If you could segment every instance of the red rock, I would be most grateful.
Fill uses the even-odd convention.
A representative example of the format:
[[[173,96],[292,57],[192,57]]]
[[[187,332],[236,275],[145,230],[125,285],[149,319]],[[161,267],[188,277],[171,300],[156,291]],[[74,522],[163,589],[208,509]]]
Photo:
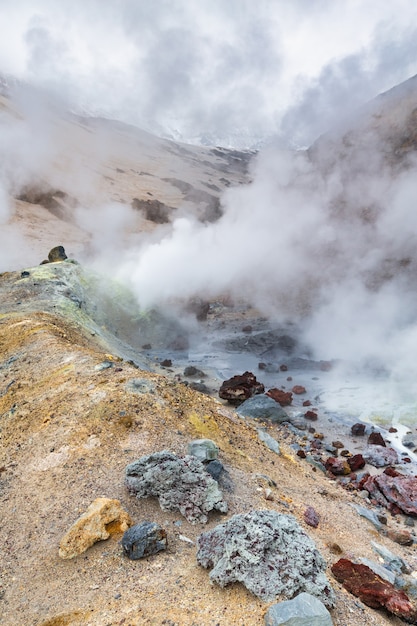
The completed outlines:
[[[306,393],[306,390],[304,386],[300,385],[296,385],[292,388],[292,392],[297,395],[300,395]]]
[[[287,371],[288,369],[287,365],[283,364],[280,365],[280,370],[283,371]]]
[[[411,532],[405,529],[399,530],[394,529],[390,529],[386,531],[386,536],[395,542],[401,545],[408,546],[412,545],[414,540]]]
[[[307,419],[314,421],[318,419],[318,415],[315,411],[309,410],[305,412],[304,417]]]
[[[363,436],[365,433],[366,428],[365,424],[359,423],[355,423],[351,428],[351,434],[354,436]]]
[[[304,450],[300,449],[299,449],[296,454],[301,458],[305,459],[306,458],[306,454]]]
[[[390,475],[386,472],[379,475],[368,477],[362,485],[363,489],[367,490],[372,498],[377,502],[388,508],[391,512],[395,513],[399,510],[410,516],[417,517],[417,478],[412,476],[403,475],[396,472],[395,476]]]
[[[241,375],[237,375],[223,382],[220,388],[219,393],[220,398],[227,400],[231,404],[237,405],[253,396],[253,395],[263,393],[265,389],[263,384],[257,381],[256,377],[253,373],[246,371]]]
[[[303,401],[303,406],[311,406],[311,402],[310,400],[307,400]]]
[[[280,404],[282,406],[287,406],[291,404],[293,398],[291,392],[286,392],[280,389],[276,388],[271,388],[265,393],[270,397]]]
[[[382,436],[379,432],[372,432],[369,436],[367,441],[368,445],[375,445],[386,446],[386,442]]]
[[[350,474],[351,470],[348,463],[345,460],[334,457],[329,457],[325,462],[326,469],[334,475],[346,475]]]
[[[417,617],[417,612],[411,601],[405,593],[396,589],[393,585],[376,574],[366,565],[354,563],[347,559],[342,558],[331,567],[332,572],[336,579],[351,593],[360,599],[363,603],[372,608],[384,608],[390,613],[412,623],[416,623]]]
[[[362,469],[365,465],[365,461],[362,455],[361,454],[357,454],[347,459],[347,463],[348,463],[352,471],[352,472],[356,472],[357,470]]]
[[[304,519],[305,523],[312,527],[317,528],[319,524],[320,519],[319,516],[315,510],[312,506],[308,506],[305,511],[304,514]]]

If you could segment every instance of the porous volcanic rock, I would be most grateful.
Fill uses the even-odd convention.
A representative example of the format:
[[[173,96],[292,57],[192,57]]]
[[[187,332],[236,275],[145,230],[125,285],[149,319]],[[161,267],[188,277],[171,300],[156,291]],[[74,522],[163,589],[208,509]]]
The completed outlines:
[[[271,388],[265,393],[270,397],[277,402],[282,406],[287,406],[291,405],[293,398],[292,392],[287,392],[281,389],[277,388]]]
[[[254,395],[264,393],[265,389],[263,384],[258,381],[253,373],[247,371],[240,375],[236,375],[229,379],[224,381],[223,382],[219,390],[219,396],[233,405],[238,405]]]
[[[84,552],[95,543],[100,540],[104,540],[109,538],[111,534],[121,533],[125,532],[132,523],[132,521],[128,513],[122,509],[121,505],[119,500],[106,498],[97,498],[88,508],[85,512],[72,526],[60,542],[59,556],[64,559],[70,559]]]
[[[249,590],[264,601],[271,601],[280,596],[291,598],[300,591],[305,591],[317,597],[330,607],[334,604],[333,590],[325,574],[326,564],[313,542],[300,526],[293,516],[281,514],[271,510],[257,510],[244,514],[234,515],[230,520],[199,536],[197,558],[198,563],[206,568],[211,568],[210,579],[216,582],[222,587],[234,582],[241,582]]]
[[[226,513],[228,508],[217,483],[205,469],[203,463],[195,457],[190,455],[180,457],[168,451],[164,450],[141,458],[126,467],[126,485],[130,493],[138,498],[157,496],[162,510],[169,511],[179,510],[182,515],[189,521],[193,523],[197,522],[206,523],[208,519],[208,512],[215,510]]]
[[[378,503],[395,512],[399,510],[410,516],[417,517],[417,477],[409,476],[394,472],[395,476],[391,476],[384,472],[380,475],[370,476],[364,481],[362,488],[368,491],[372,499],[376,500]]]
[[[397,452],[393,448],[389,448],[378,444],[371,444],[366,447],[363,452],[363,457],[367,463],[376,467],[383,467],[397,464],[399,459]]]
[[[417,623],[417,613],[415,608],[406,594],[402,591],[398,590],[389,582],[379,576],[371,569],[367,565],[355,563],[347,559],[342,558],[332,566],[331,570],[336,579],[350,592],[361,599],[364,604],[373,608],[384,608],[389,612],[411,623]]]

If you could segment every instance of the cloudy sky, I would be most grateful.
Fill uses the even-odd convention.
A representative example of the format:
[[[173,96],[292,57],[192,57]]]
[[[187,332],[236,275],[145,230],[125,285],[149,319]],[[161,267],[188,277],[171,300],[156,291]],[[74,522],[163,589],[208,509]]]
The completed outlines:
[[[162,133],[169,133],[189,140],[231,144],[251,144],[259,139],[278,134],[294,145],[307,145],[337,119],[377,94],[417,73],[417,3],[413,0],[398,0],[394,3],[371,0],[66,0],[0,0],[0,72],[20,78],[53,90],[74,108],[113,117]]]

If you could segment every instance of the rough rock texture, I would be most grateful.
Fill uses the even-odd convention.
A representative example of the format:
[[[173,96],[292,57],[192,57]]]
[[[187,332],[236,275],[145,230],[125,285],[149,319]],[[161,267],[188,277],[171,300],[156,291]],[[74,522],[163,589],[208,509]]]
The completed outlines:
[[[332,626],[333,622],[330,614],[322,602],[310,594],[304,592],[297,595],[294,599],[281,602],[270,607],[265,617],[265,626]]]
[[[167,548],[167,532],[157,524],[153,522],[146,521],[129,528],[124,534],[121,543],[125,555],[130,559],[135,560],[155,554]]]
[[[188,444],[188,454],[196,457],[202,461],[210,461],[214,460],[218,458],[219,450],[217,444],[213,441],[209,439],[197,439],[199,440],[194,440]]]
[[[310,526],[314,528],[318,527],[320,521],[320,517],[312,506],[308,506],[305,511],[304,514],[304,521]]]
[[[393,585],[379,576],[367,566],[363,564],[358,564],[343,558],[332,566],[332,572],[336,579],[350,592],[361,599],[364,604],[373,608],[384,608],[390,613],[402,618],[411,623],[417,623],[417,613],[415,608],[405,593],[396,589]]]
[[[400,474],[393,476],[384,473],[380,475],[367,477],[363,485],[363,489],[367,490],[372,498],[387,508],[395,512],[399,510],[413,517],[417,517],[417,478]]]
[[[293,399],[293,395],[291,392],[287,392],[281,389],[275,388],[271,388],[265,393],[270,397],[282,406],[288,406],[292,404]]]
[[[210,579],[216,582],[222,587],[236,581],[243,583],[247,589],[265,601],[271,601],[280,596],[291,598],[298,592],[305,591],[319,598],[328,606],[333,606],[334,600],[332,588],[324,573],[326,564],[313,542],[298,524],[294,517],[277,513],[271,510],[259,510],[233,516],[230,520],[201,535],[198,539],[197,562],[205,568],[211,568]]]
[[[288,421],[290,419],[288,415],[276,401],[266,395],[261,394],[247,400],[239,406],[236,411],[240,416],[247,417],[264,421],[269,421],[278,423]]]
[[[226,400],[231,404],[238,405],[249,398],[256,394],[264,393],[264,385],[257,381],[256,377],[253,373],[246,371],[241,375],[237,375],[223,382],[219,390],[219,397]]]
[[[357,454],[347,458],[347,462],[352,472],[356,472],[357,470],[362,469],[365,465],[365,459],[364,459],[362,454]]]
[[[64,559],[70,559],[84,552],[95,543],[100,540],[104,540],[109,538],[111,534],[122,533],[133,523],[129,514],[122,509],[119,500],[104,498],[97,498],[88,508],[84,514],[77,520],[62,539],[60,543],[59,556]]]
[[[398,463],[398,454],[393,448],[389,448],[384,445],[373,444],[366,447],[363,452],[363,456],[366,462],[376,467],[384,467],[390,465],[394,465]]]
[[[334,457],[329,457],[325,462],[325,467],[328,471],[334,475],[347,475],[351,473],[351,469],[347,461],[343,459],[341,459]]]
[[[201,461],[192,456],[179,457],[171,452],[165,450],[141,458],[126,467],[126,485],[130,493],[139,498],[154,496],[158,497],[162,510],[169,511],[179,510],[188,521],[206,523],[208,519],[207,515],[212,509],[227,513],[227,505],[217,483],[206,471]]]

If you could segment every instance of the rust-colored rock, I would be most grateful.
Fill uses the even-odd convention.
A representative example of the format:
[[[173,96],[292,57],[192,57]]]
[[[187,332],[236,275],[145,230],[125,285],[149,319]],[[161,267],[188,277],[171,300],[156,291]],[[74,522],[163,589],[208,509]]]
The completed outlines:
[[[376,574],[366,565],[355,563],[347,559],[342,558],[331,567],[332,572],[336,579],[351,593],[360,599],[366,605],[373,608],[384,608],[390,613],[412,623],[416,623],[417,617],[417,612],[411,601],[405,593],[396,589],[393,585]]]
[[[282,406],[289,406],[292,402],[293,397],[291,392],[286,392],[280,389],[276,388],[271,388],[265,393],[270,397],[280,404]]]
[[[300,385],[294,385],[292,389],[292,392],[297,395],[301,395],[307,392],[304,386]]]
[[[359,423],[355,423],[351,428],[351,434],[354,436],[363,436],[365,433],[366,428],[365,424]]]
[[[348,458],[347,461],[350,467],[352,472],[356,472],[357,470],[362,469],[365,465],[365,461],[362,455],[363,454],[357,454]]]
[[[119,500],[106,498],[96,498],[81,517],[76,521],[63,538],[60,543],[59,556],[64,559],[70,559],[84,552],[95,543],[100,540],[104,540],[109,538],[111,534],[124,533],[132,523],[132,521],[128,513],[123,510]]]
[[[325,462],[325,467],[327,471],[334,475],[347,475],[351,473],[351,469],[347,461],[334,457],[329,457]]]
[[[382,436],[379,432],[372,432],[369,436],[367,441],[368,445],[375,445],[386,446],[386,442]]]
[[[395,513],[399,510],[410,516],[417,517],[417,477],[403,475],[395,472],[398,475],[392,476],[385,472],[375,476],[369,476],[363,484],[363,489],[368,491],[372,499]]]
[[[320,518],[316,511],[315,510],[312,506],[308,506],[305,511],[304,514],[304,519],[305,523],[314,528],[317,528],[319,524]]]
[[[414,541],[412,533],[408,530],[404,529],[388,529],[386,532],[386,536],[392,540],[400,545],[408,546],[412,545]]]
[[[311,421],[315,421],[318,419],[318,415],[315,411],[311,410],[307,410],[304,415],[305,418],[311,420]]]
[[[227,400],[231,404],[236,405],[240,404],[254,395],[263,393],[265,389],[263,384],[257,381],[256,377],[253,373],[246,371],[241,375],[237,375],[223,382],[220,388],[219,393],[220,398]]]

